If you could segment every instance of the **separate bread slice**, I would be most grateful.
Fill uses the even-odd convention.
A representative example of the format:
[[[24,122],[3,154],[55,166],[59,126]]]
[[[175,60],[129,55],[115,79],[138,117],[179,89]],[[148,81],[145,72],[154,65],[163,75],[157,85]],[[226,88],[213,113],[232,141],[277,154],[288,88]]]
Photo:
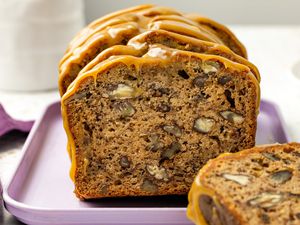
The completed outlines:
[[[189,193],[188,217],[196,224],[207,225],[227,224],[242,225],[261,225],[268,224],[277,225],[288,224],[293,225],[300,224],[300,174],[299,170],[300,162],[300,143],[290,143],[288,144],[280,144],[259,146],[246,150],[231,154],[226,153],[208,162],[200,171],[195,180]]]
[[[173,32],[196,38],[202,40],[226,45],[236,51],[238,45],[241,50],[242,45],[234,35],[227,28],[218,24],[211,20],[209,24],[202,25],[198,20],[194,21],[184,16],[180,13],[170,8],[147,5],[141,5],[130,9],[122,10],[98,19],[82,30],[71,42],[66,52],[59,65],[59,86],[60,94],[63,95],[71,82],[73,81],[81,70],[83,68],[100,53],[104,50],[115,45],[126,45],[127,41],[134,36],[147,30],[164,30]],[[217,25],[219,25],[217,31],[213,28]],[[245,57],[245,51],[241,56]]]
[[[260,74],[256,66],[241,56],[237,55],[228,48],[226,46],[210,42],[200,40],[186,36],[171,32],[162,30],[150,30],[152,31],[147,31],[134,37],[128,41],[127,45],[116,45],[109,48],[105,50],[98,54],[96,58],[89,63],[80,71],[78,75],[80,75],[86,72],[91,69],[96,65],[112,56],[117,55],[125,55],[140,56],[144,55],[147,51],[150,45],[155,44],[162,44],[168,47],[176,49],[200,53],[207,54],[218,55],[247,66],[249,67],[251,71],[260,82]]]
[[[210,159],[215,157],[224,151],[233,152],[252,147],[255,142],[256,123],[259,101],[259,87],[258,82],[248,67],[231,61],[223,57],[195,53],[168,48],[162,45],[151,45],[145,55],[141,57],[127,56],[114,56],[100,63],[76,78],[62,98],[62,110],[64,125],[67,133],[72,163],[71,175],[75,183],[75,194],[82,199],[118,196],[137,196],[179,194],[187,193],[194,178],[199,169]]]
[[[105,49],[115,45],[126,45],[129,39],[147,30],[154,30],[161,29],[181,33],[185,35],[212,42],[223,44],[219,37],[205,28],[201,28],[198,24],[186,18],[176,15],[177,12],[170,9],[169,11],[164,8],[159,7],[150,9],[153,11],[143,10],[133,13],[124,14],[117,18],[100,23],[96,29],[88,33],[85,37],[80,39],[77,43],[78,46],[72,43],[72,47],[65,55],[61,61],[59,68],[59,87],[61,95],[64,94],[68,86],[76,77],[82,68],[86,65]],[[159,15],[164,15],[172,12],[174,15],[167,17],[169,20],[165,20],[166,16],[162,17]]]

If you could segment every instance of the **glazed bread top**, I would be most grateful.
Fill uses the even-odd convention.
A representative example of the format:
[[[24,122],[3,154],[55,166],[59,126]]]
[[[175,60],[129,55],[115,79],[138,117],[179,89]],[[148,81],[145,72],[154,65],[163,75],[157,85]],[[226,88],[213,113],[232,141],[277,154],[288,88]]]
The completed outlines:
[[[184,15],[170,8],[146,5],[139,6],[116,12],[100,18],[90,24],[79,33],[71,42],[66,52],[59,65],[59,86],[61,95],[63,95],[71,81],[73,81],[82,68],[95,58],[99,53],[107,48],[115,45],[126,44],[128,40],[139,34],[149,30],[162,30],[205,41],[227,46],[234,52],[242,57],[246,58],[247,56],[245,48],[228,28],[209,19],[200,16]]]
[[[117,33],[118,29],[125,29],[129,22],[132,22],[136,24],[136,26],[142,30],[153,29],[171,29],[175,31],[183,32],[192,36],[196,36],[219,43],[223,43],[217,36],[206,28],[199,26],[198,23],[186,18],[182,17],[180,13],[172,9],[164,7],[160,7],[148,5],[142,5],[136,7],[123,10],[116,12],[100,18],[90,24],[75,36],[75,37],[70,43],[67,50],[65,55],[60,62],[60,66],[72,55],[71,52],[80,47],[88,40],[94,36],[98,33],[103,32],[112,32]],[[117,28],[113,28],[113,26],[117,26]]]
[[[260,74],[256,66],[244,58],[238,55],[233,52],[227,47],[223,45],[211,42],[201,40],[176,33],[163,30],[150,30],[143,33],[139,34],[128,41],[127,45],[116,45],[109,48],[98,54],[96,58],[94,59],[81,70],[79,74],[86,72],[97,64],[113,55],[127,55],[140,56],[144,54],[148,49],[150,45],[157,44],[162,44],[168,47],[180,50],[195,52],[206,54],[218,55],[247,66],[249,67],[251,71],[260,83]]]

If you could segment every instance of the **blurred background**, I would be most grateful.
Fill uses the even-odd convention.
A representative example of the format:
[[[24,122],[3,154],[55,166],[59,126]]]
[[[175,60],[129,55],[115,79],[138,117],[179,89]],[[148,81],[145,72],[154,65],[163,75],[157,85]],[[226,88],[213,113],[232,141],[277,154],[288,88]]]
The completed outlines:
[[[275,25],[282,24],[300,24],[300,0],[222,0],[150,0],[152,1],[142,0],[137,1],[135,0],[118,1],[106,0],[85,0],[85,9],[86,21],[90,22],[101,15],[104,15],[115,10],[134,5],[139,4],[153,3],[156,4],[173,7],[188,12],[200,13],[225,24],[271,24]]]

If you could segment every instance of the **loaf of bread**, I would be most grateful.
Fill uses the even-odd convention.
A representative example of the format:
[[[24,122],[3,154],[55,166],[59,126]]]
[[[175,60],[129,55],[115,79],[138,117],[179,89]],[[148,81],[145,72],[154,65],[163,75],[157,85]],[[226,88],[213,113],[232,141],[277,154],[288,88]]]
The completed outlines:
[[[123,196],[139,196],[181,194],[187,193],[199,169],[210,159],[224,152],[235,152],[245,148],[253,147],[255,143],[256,123],[259,104],[259,84],[260,76],[256,67],[244,58],[246,54],[244,48],[228,29],[208,19],[182,14],[168,8],[149,6],[139,6],[104,17],[92,23],[74,38],[60,64],[60,86],[63,120],[68,139],[68,148],[72,163],[71,176],[75,184],[75,193],[81,199]]]
[[[236,153],[226,153],[208,162],[200,171],[195,180],[189,193],[188,217],[196,224],[220,225],[247,225],[268,224],[277,225],[288,224],[293,225],[300,224],[300,173],[299,169],[300,161],[300,144],[296,143],[289,143],[291,144],[273,145],[256,147]]]

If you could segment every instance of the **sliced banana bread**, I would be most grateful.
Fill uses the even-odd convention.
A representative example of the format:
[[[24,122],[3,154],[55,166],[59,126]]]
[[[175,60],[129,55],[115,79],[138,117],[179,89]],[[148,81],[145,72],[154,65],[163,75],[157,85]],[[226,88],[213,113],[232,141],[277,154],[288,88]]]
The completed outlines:
[[[145,55],[141,57],[127,56],[113,56],[96,65],[90,70],[78,76],[68,89],[62,100],[62,109],[64,124],[67,133],[71,153],[72,167],[71,174],[75,183],[75,192],[79,198],[83,199],[116,196],[126,196],[180,194],[187,193],[197,172],[208,160],[217,156],[224,151],[233,152],[252,147],[255,142],[256,123],[259,101],[259,86],[257,80],[248,67],[231,61],[223,57],[195,53],[168,48],[162,45],[151,45]]]
[[[266,224],[279,225],[286,224],[295,225],[300,224],[300,173],[299,169],[300,163],[300,144],[296,143],[292,143],[256,147],[236,153],[230,154],[224,154],[208,162],[200,171],[193,184],[189,194],[188,217],[196,224],[207,225],[261,225]]]

